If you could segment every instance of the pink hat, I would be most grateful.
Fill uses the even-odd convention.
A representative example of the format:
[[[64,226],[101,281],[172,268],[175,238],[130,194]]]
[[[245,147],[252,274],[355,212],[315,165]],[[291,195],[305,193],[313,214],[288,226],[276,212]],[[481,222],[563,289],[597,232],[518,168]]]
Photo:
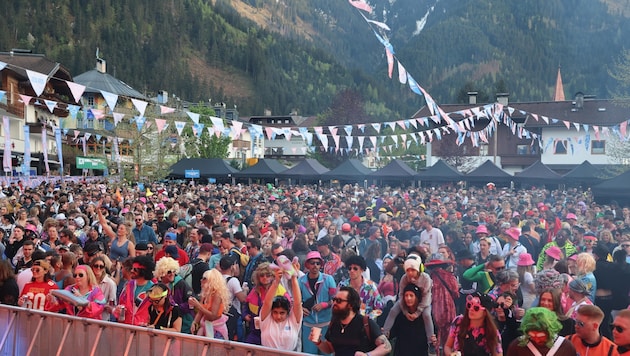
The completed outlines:
[[[489,234],[487,227],[484,225],[479,225],[476,230],[476,234],[484,233],[485,234]]]
[[[512,215],[512,217],[516,217],[520,216],[520,213],[518,211],[514,211]]]
[[[310,251],[306,256],[306,261],[308,261],[312,259],[318,259],[322,261],[324,261],[323,260],[320,253],[317,251]]]
[[[544,206],[545,204],[543,202],[539,202],[537,205],[538,208],[540,208]]]
[[[559,247],[555,246],[550,246],[544,253],[556,260],[561,260],[563,255],[561,250]]]
[[[506,229],[504,233],[514,239],[518,241],[520,236],[520,232],[518,228],[511,227],[513,228]]]
[[[519,255],[519,259],[517,263],[517,266],[530,266],[535,264],[535,262],[532,257],[531,254],[527,253],[522,253]]]
[[[573,213],[569,213],[566,215],[566,219],[568,220],[573,219],[573,220],[577,220],[577,216]]]

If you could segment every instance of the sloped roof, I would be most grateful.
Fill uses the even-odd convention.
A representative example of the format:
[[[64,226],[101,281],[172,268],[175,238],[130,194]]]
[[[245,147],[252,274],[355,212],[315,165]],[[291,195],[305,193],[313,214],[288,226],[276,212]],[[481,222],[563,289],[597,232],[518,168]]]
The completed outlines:
[[[411,178],[415,178],[418,173],[407,165],[404,161],[398,160],[392,160],[391,162],[382,168],[370,174],[371,177],[383,179],[388,179]]]
[[[556,173],[540,161],[538,161],[533,164],[515,175],[516,179],[522,182],[531,183],[535,184],[540,183],[559,182],[563,177]]]
[[[438,160],[433,166],[429,167],[417,174],[419,179],[429,181],[456,181],[462,179],[463,175],[455,169],[442,160]]]
[[[467,174],[466,176],[466,180],[472,182],[508,182],[514,177],[495,165],[491,160],[486,160],[483,164]]]
[[[118,95],[138,99],[149,100],[144,95],[137,91],[127,84],[120,80],[106,73],[103,73],[95,69],[83,73],[75,77],[74,81],[82,85],[86,86],[85,92],[96,93],[100,93],[101,90]]]
[[[524,127],[528,129],[540,127],[566,127],[563,121],[582,124],[604,126],[616,125],[630,118],[630,113],[628,109],[618,104],[614,100],[594,99],[587,99],[583,101],[583,106],[580,108],[572,101],[536,102],[528,103],[519,103],[509,104],[513,108],[534,114],[543,115],[549,118],[548,124],[539,117],[536,118],[531,115],[527,116]],[[521,116],[523,115],[516,111],[511,115],[516,116]],[[560,121],[555,122],[551,119],[556,119]]]
[[[351,180],[363,180],[364,178],[372,173],[372,170],[363,165],[360,160],[356,159],[348,159],[332,170],[323,174],[322,173],[322,178],[328,179]]]
[[[320,164],[317,160],[313,159],[304,159],[293,167],[279,174],[280,177],[287,178],[309,179],[316,180],[320,179],[321,175],[329,171],[329,169]]]
[[[613,199],[619,202],[627,203],[630,202],[630,190],[628,190],[628,183],[630,180],[630,171],[627,171],[615,177],[604,181],[592,187],[593,194],[596,200],[600,201],[604,199]]]
[[[202,158],[186,158],[179,161],[170,167],[171,172],[168,176],[175,177],[185,177],[185,170],[195,169],[200,171],[200,178],[217,178],[219,179],[226,178],[230,175],[238,172],[237,170],[228,164],[225,160],[216,158],[212,159]]]
[[[287,170],[287,168],[275,159],[259,159],[257,163],[254,165],[234,174],[235,177],[250,178],[275,178],[280,173]]]
[[[594,166],[586,160],[584,162],[562,176],[564,179],[571,182],[580,182],[593,184],[593,183],[601,181],[600,175],[601,173],[599,168]]]
[[[65,80],[72,80],[72,77],[70,73],[65,67],[58,63],[47,58],[42,54],[22,53],[0,52],[0,61],[4,62],[8,64],[7,68],[13,71],[24,78],[28,78],[26,71],[26,69],[47,75],[50,77],[54,75],[57,78]]]

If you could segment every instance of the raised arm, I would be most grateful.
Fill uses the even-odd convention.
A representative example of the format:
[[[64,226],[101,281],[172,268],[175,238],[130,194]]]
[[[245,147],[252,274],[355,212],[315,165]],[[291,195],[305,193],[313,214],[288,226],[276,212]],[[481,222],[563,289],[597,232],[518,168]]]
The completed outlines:
[[[269,289],[266,293],[261,310],[260,311],[260,315],[261,321],[266,319],[270,315],[271,311],[273,300],[277,292],[278,287],[280,284],[281,279],[284,272],[281,268],[275,271],[275,277],[273,282]]]

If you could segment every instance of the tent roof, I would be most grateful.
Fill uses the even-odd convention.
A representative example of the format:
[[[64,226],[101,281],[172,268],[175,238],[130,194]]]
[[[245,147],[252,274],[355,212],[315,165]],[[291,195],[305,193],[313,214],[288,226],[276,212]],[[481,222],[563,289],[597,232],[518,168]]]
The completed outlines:
[[[313,180],[318,180],[322,174],[328,172],[329,170],[314,159],[304,159],[292,168],[288,169],[278,175],[281,177],[286,178],[293,178],[304,179],[309,178]]]
[[[563,177],[556,173],[540,161],[538,161],[533,164],[522,171],[516,174],[516,178],[522,182],[529,182],[533,183],[546,182],[559,182]]]
[[[256,178],[274,178],[280,173],[288,169],[278,161],[274,159],[259,159],[256,164],[234,174],[235,177]]]
[[[371,177],[385,179],[394,179],[415,177],[418,173],[407,165],[406,163],[400,160],[393,160],[384,167],[370,174]]]
[[[200,178],[226,178],[230,174],[238,172],[237,170],[228,164],[225,160],[216,158],[212,159],[204,158],[187,158],[179,161],[171,166],[171,171],[170,176],[175,177],[185,177],[185,170],[196,169],[200,171]]]
[[[573,181],[590,182],[596,182],[601,180],[600,173],[601,173],[599,168],[594,166],[589,162],[586,159],[583,163],[577,166],[570,171],[563,175],[563,178]]]
[[[486,160],[483,164],[467,174],[465,179],[468,181],[475,182],[488,181],[486,182],[494,181],[492,182],[501,181],[509,181],[514,177],[495,165],[491,160]]]
[[[627,171],[613,178],[604,181],[592,187],[592,191],[596,199],[603,197],[609,197],[607,198],[615,197],[615,200],[622,201],[630,201],[630,192],[628,189],[628,183],[630,180],[630,171]]]
[[[463,175],[458,171],[454,168],[449,165],[443,160],[439,160],[432,166],[418,173],[418,177],[422,180],[433,181],[456,181],[462,179]]]
[[[363,179],[367,176],[373,172],[361,163],[358,159],[348,159],[332,170],[322,174],[322,178],[331,179],[350,180],[359,179]]]

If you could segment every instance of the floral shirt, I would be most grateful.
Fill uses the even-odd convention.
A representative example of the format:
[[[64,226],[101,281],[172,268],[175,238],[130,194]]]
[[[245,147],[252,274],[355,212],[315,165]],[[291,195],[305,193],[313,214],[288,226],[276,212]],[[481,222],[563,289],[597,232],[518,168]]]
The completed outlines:
[[[335,275],[335,272],[342,267],[342,262],[340,256],[332,252],[327,256],[322,256],[324,260],[323,272],[328,275],[332,276]]]
[[[485,337],[485,327],[475,327],[470,330],[473,338],[477,344],[488,352],[488,354],[502,354],[503,352],[501,342],[501,335],[497,329],[497,336],[498,340],[497,345],[494,351],[488,350],[487,345],[486,346],[487,341]],[[463,316],[464,315],[458,315],[453,321],[450,328],[449,332],[449,336],[453,338],[454,342],[452,350],[456,351],[463,351],[463,345],[459,345],[458,337],[459,329]]]
[[[381,296],[378,291],[376,283],[370,280],[363,279],[363,283],[360,289],[359,293],[362,303],[361,307],[365,306],[365,314],[368,315],[374,310],[380,310],[383,308],[383,304]],[[350,279],[345,279],[338,284],[338,289],[343,286],[350,286]]]

